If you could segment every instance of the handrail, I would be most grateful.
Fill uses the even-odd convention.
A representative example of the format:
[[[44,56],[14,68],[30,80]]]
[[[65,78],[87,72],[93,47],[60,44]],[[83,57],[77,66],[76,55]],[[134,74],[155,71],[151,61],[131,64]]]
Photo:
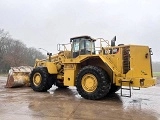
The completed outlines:
[[[62,51],[68,51],[66,46],[69,45],[71,45],[71,43],[66,43],[68,44],[57,44],[57,50],[60,51],[61,51],[61,45],[62,47],[63,45],[63,50]]]
[[[110,44],[109,40],[106,40],[102,38],[97,38],[96,41],[99,41],[99,45],[97,46],[95,46],[95,54],[96,52],[96,55],[98,50],[98,54],[109,54],[111,49],[116,47],[112,47]],[[72,48],[71,43],[66,43],[68,44],[57,44],[57,50],[60,51],[72,51]],[[87,47],[89,50],[90,48],[90,53],[92,56],[93,52],[93,46],[94,48],[93,44],[91,47]],[[70,48],[68,49],[67,50],[67,45],[70,45]],[[80,50],[82,49],[79,49],[79,56],[80,54]],[[61,45],[63,47],[61,50]],[[82,42],[81,40],[79,43],[79,45],[81,41]]]

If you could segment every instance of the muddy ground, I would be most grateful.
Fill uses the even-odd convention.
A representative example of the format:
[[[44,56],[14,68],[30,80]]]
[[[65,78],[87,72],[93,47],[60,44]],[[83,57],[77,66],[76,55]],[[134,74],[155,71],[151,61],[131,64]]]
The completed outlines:
[[[74,87],[70,87],[69,89],[59,89],[53,86],[49,91],[44,93],[34,92],[30,87],[16,88],[4,88],[6,80],[6,77],[0,77],[0,120],[21,120],[19,119],[27,120],[160,120],[160,85],[155,86],[147,89],[136,90],[132,91],[132,97],[130,98],[120,96],[120,90],[117,93],[107,97],[102,100],[94,101],[81,98]],[[128,94],[128,91],[124,92]]]

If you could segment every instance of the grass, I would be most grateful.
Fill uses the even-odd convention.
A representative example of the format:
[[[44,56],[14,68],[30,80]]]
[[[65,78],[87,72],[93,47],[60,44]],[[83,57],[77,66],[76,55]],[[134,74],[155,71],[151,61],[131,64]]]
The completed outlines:
[[[158,77],[160,76],[160,72],[153,72],[153,76]]]
[[[0,74],[0,76],[7,77],[9,75],[7,74]]]
[[[160,84],[160,72],[153,72],[153,76],[157,78],[156,79],[157,84]]]

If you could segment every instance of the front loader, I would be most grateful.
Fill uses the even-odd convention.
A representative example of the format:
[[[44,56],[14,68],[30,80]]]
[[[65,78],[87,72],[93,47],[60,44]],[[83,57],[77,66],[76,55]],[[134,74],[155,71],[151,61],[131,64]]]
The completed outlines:
[[[28,86],[26,87],[30,86],[30,80],[29,78],[31,70],[32,72],[33,67],[29,66],[20,66],[18,67],[11,67],[11,69],[9,71],[7,79],[6,86],[4,87],[8,88],[19,87],[24,86]]]
[[[105,40],[101,38],[97,39],[94,39],[89,36],[81,36],[75,37],[70,39],[70,44],[58,44],[57,46],[59,53],[55,55],[48,53],[49,57],[45,60],[36,60],[34,68],[30,75],[30,80],[31,88],[35,91],[41,92],[46,91],[54,85],[61,88],[65,88],[69,86],[76,86],[78,92],[83,98],[88,99],[94,100],[103,98],[107,95],[115,92],[121,89],[121,95],[122,93],[123,86],[128,86],[131,92],[131,87],[144,88],[156,85],[155,84],[155,79],[153,79],[151,59],[152,51],[148,46],[138,45],[125,45],[123,44],[115,45],[116,37],[111,40],[111,45],[108,40]],[[66,49],[68,45],[70,49]]]

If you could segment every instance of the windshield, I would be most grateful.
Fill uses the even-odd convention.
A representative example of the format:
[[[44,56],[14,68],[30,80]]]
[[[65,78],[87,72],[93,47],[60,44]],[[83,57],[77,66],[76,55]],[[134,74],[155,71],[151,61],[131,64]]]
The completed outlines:
[[[91,52],[91,50],[93,54],[95,51],[95,45],[93,41],[86,41],[86,45],[84,46],[86,46],[86,50]]]
[[[73,52],[75,52],[79,51],[79,39],[75,39],[73,43],[74,49],[73,47]]]
[[[77,38],[73,40],[73,49],[72,47],[73,51],[73,52],[86,51],[85,53],[82,54],[87,54],[87,53],[92,51],[92,53],[95,53],[95,46],[94,41],[90,40],[92,39],[81,38]]]

